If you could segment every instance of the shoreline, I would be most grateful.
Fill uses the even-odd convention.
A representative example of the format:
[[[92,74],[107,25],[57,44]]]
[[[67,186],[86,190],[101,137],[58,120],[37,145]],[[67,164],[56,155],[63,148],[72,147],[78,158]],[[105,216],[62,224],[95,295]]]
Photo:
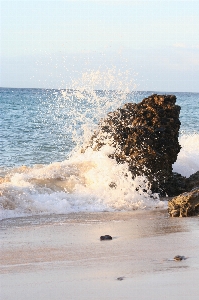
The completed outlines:
[[[199,268],[199,217],[185,218],[169,218],[166,210],[157,209],[152,211],[114,212],[92,213],[75,213],[68,215],[57,215],[17,218],[11,222],[7,220],[1,221],[1,258],[0,262],[1,268],[0,274],[1,278],[1,299],[49,299],[78,299],[134,299],[161,299],[177,299],[181,297],[196,299],[199,292],[198,282]],[[100,241],[100,235],[109,234],[114,238],[110,241]],[[177,254],[187,257],[184,261],[177,262],[172,259]],[[121,277],[122,281],[116,280]]]

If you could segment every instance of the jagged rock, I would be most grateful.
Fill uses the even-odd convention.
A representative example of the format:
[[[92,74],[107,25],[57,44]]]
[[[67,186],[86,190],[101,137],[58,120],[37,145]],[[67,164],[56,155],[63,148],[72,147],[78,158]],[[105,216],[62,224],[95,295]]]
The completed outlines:
[[[115,152],[110,157],[115,158],[118,163],[127,162],[133,178],[138,175],[146,175],[151,185],[152,192],[158,192],[164,195],[173,196],[172,192],[170,193],[167,182],[172,179],[172,165],[176,160],[181,147],[178,141],[178,136],[180,125],[179,117],[180,107],[175,104],[177,98],[173,95],[160,95],[154,94],[149,97],[144,99],[139,104],[129,103],[125,104],[122,108],[108,114],[107,118],[101,120],[98,131],[94,133],[89,146],[98,151],[103,145],[108,144],[115,147]]]
[[[189,192],[184,193],[176,197],[175,197],[168,202],[168,211],[170,216],[173,217],[181,217],[198,216],[199,214],[199,188],[196,188]]]

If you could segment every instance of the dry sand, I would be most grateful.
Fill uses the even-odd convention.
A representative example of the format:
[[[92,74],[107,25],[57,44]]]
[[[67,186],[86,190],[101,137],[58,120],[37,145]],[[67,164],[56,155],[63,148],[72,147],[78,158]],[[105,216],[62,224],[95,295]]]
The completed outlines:
[[[34,299],[39,300],[71,300],[130,299],[142,300],[149,299],[155,300],[164,299],[172,300],[181,299],[197,300],[199,293],[199,218],[169,218],[166,211],[152,211],[109,213],[88,213],[40,217],[20,218],[1,221],[1,240],[0,275],[1,291],[0,295],[2,300],[30,300]],[[110,241],[100,241],[100,235],[109,234],[114,238]],[[173,257],[178,254],[185,256],[186,260],[174,261]],[[120,276],[124,280],[117,280]]]

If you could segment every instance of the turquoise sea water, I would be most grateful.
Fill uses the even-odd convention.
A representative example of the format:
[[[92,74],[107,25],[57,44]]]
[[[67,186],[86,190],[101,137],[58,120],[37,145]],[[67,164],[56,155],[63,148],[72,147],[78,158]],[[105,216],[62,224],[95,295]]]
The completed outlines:
[[[71,212],[88,211],[104,211],[125,210],[149,208],[163,204],[159,200],[157,195],[152,197],[149,190],[141,195],[137,191],[137,186],[142,185],[146,191],[146,180],[142,177],[132,180],[131,175],[123,176],[129,173],[126,165],[119,165],[107,156],[113,151],[110,146],[105,147],[98,152],[89,149],[84,153],[80,153],[81,146],[90,136],[101,118],[105,117],[107,113],[116,109],[127,102],[139,102],[153,93],[166,94],[158,91],[135,92],[109,91],[50,90],[42,89],[24,89],[0,88],[0,108],[1,112],[0,127],[0,202],[1,218],[8,218],[31,215],[56,214],[63,214]],[[172,169],[187,177],[199,170],[199,93],[165,93],[169,94],[175,94],[177,98],[176,104],[181,106],[181,113],[180,143],[182,148]],[[116,183],[116,189],[109,188],[112,182]]]

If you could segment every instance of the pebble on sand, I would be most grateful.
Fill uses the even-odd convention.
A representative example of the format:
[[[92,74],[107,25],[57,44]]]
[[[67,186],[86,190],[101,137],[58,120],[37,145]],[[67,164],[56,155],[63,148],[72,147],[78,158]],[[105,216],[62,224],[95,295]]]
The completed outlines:
[[[109,235],[103,235],[105,236],[100,236],[100,240],[112,240],[112,237]]]
[[[120,281],[124,280],[124,277],[118,277],[117,280]]]
[[[185,260],[185,257],[184,256],[176,255],[174,258],[174,260],[178,261]]]

